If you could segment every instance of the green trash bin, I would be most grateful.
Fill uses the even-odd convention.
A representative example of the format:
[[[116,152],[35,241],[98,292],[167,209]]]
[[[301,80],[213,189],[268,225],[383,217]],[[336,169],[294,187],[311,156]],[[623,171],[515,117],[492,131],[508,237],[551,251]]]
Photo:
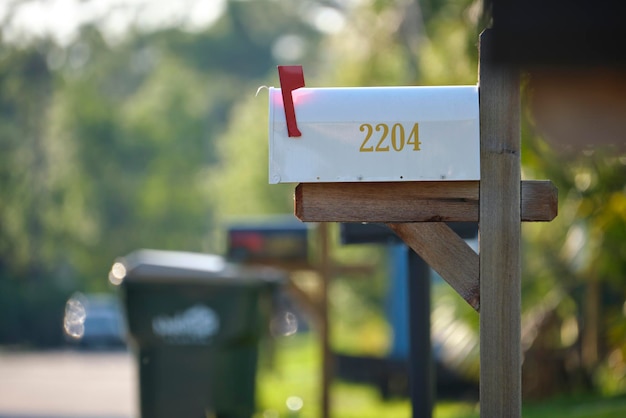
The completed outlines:
[[[130,342],[136,353],[139,372],[141,418],[148,418],[232,418],[249,418],[255,411],[255,384],[259,341],[267,329],[275,295],[284,277],[275,270],[243,267],[227,263],[219,256],[194,253],[152,250],[139,250],[117,261],[111,272],[121,284],[123,304],[125,308]]]

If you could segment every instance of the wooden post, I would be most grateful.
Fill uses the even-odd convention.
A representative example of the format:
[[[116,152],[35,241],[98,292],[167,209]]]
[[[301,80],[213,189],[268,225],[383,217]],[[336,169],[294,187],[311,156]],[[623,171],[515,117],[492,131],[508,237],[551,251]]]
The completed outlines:
[[[479,69],[481,170],[479,209],[480,253],[480,296],[481,300],[480,331],[480,403],[482,418],[521,417],[521,314],[520,207],[520,113],[519,76],[516,70],[494,66],[490,56],[493,39],[487,29],[480,37],[480,65]]]
[[[330,387],[332,380],[332,355],[330,347],[330,340],[328,298],[328,290],[332,273],[332,266],[330,256],[328,230],[329,228],[327,223],[321,223],[318,228],[319,240],[319,272],[321,281],[320,286],[321,293],[320,304],[320,337],[322,361],[321,388],[321,418],[330,418]]]

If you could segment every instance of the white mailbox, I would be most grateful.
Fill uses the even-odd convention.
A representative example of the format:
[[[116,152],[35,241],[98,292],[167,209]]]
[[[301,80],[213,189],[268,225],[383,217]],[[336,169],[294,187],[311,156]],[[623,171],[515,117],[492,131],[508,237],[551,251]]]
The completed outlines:
[[[478,180],[480,175],[479,119],[478,86],[447,86],[441,87],[310,88],[298,88],[291,92],[299,136],[289,136],[281,89],[269,88],[269,169],[270,183],[299,182],[324,182]]]

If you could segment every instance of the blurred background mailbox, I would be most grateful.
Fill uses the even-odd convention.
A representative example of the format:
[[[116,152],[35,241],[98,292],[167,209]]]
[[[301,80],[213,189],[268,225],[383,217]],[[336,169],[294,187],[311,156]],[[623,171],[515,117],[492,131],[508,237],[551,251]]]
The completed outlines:
[[[479,121],[478,90],[476,86],[446,86],[440,87],[309,88],[299,88],[292,91],[293,105],[300,136],[289,136],[281,90],[273,88],[269,89],[269,161],[270,183],[309,182],[403,181],[460,180],[479,180]]]
[[[176,417],[249,417],[253,416],[256,372],[259,341],[269,327],[271,306],[283,277],[275,269],[245,268],[228,263],[220,256],[193,253],[151,250],[139,250],[117,261],[110,272],[121,281],[123,303],[126,310],[130,341],[136,351],[139,370],[141,416],[145,418]]]
[[[309,227],[292,216],[287,217],[269,217],[254,221],[250,220],[232,224],[227,229],[227,257],[230,261],[247,264],[273,265],[283,267],[300,264],[307,265],[309,256],[308,235]]]

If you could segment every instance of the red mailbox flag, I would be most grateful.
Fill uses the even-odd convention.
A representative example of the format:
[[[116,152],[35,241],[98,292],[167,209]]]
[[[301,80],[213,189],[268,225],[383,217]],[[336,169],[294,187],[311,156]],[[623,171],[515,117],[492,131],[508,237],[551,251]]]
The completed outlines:
[[[305,86],[303,71],[302,66],[298,65],[296,66],[278,66],[278,70],[282,96],[286,119],[288,134],[289,137],[300,137],[301,133],[298,128],[296,119],[295,110],[292,94],[292,91]]]

